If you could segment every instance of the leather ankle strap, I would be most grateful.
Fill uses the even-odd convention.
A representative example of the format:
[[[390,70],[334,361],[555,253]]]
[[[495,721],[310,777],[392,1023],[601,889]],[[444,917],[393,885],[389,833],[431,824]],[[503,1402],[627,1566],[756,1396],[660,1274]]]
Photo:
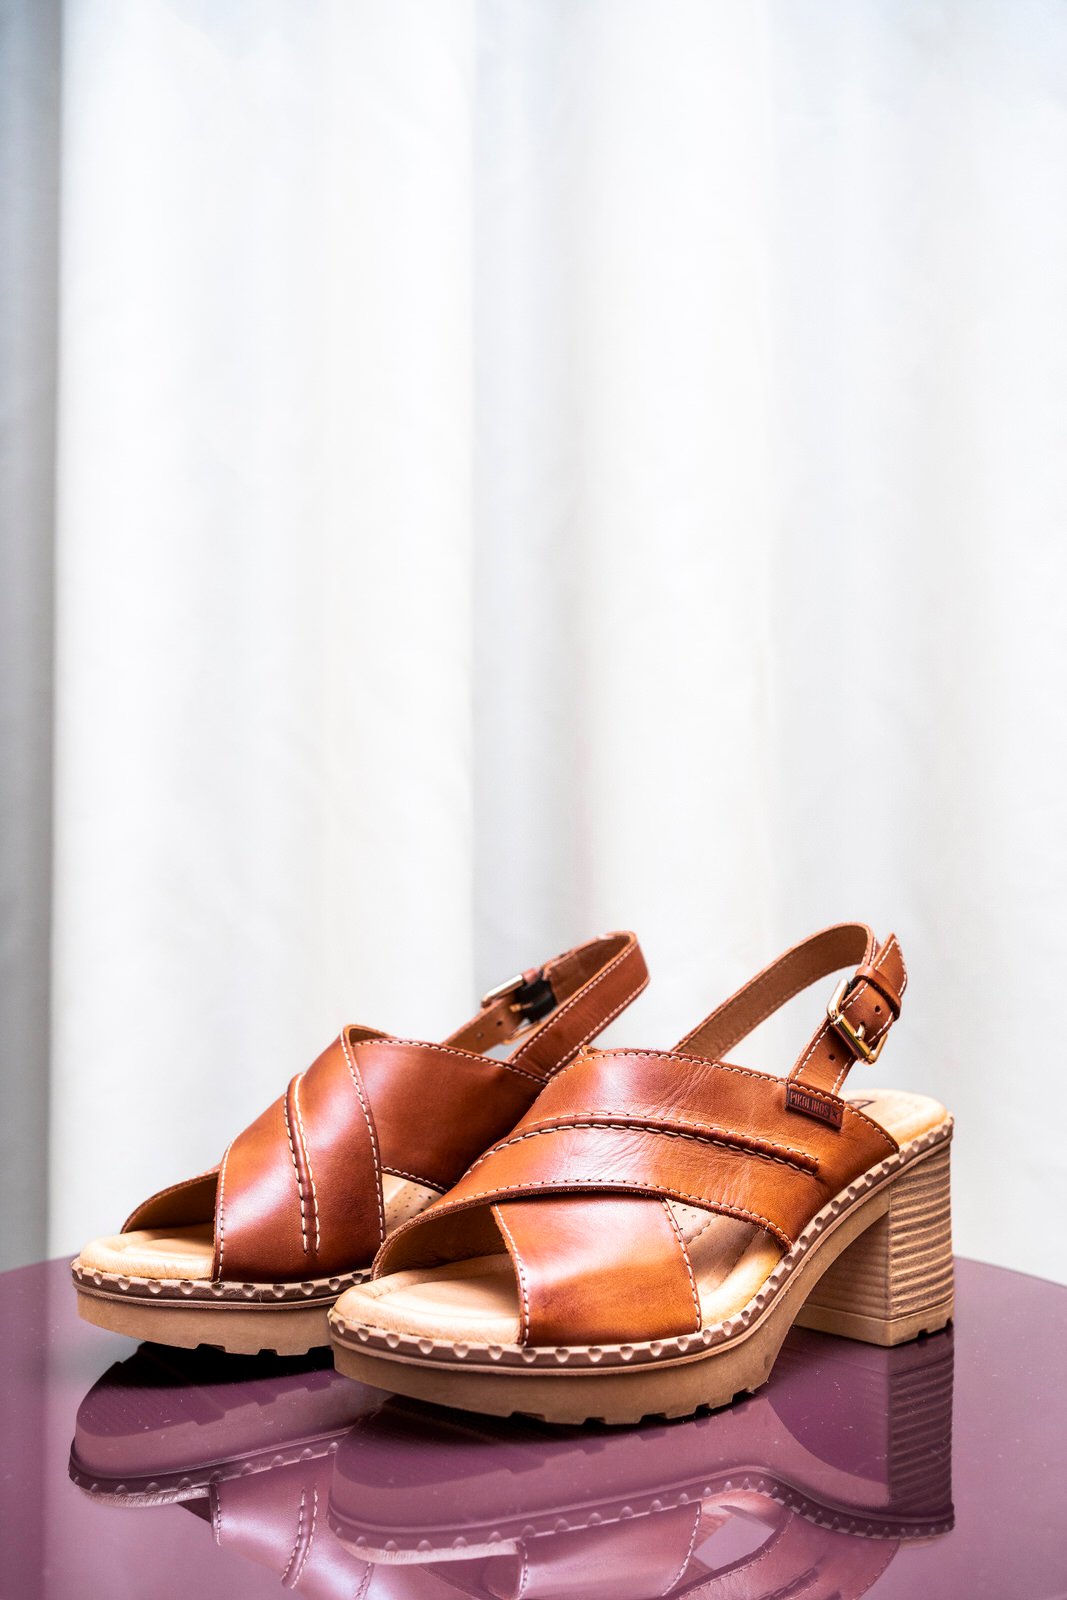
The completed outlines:
[[[534,1075],[547,1078],[576,1055],[581,1046],[600,1033],[646,986],[649,974],[635,934],[625,931],[607,934],[566,951],[537,968],[529,969],[486,993],[479,1012],[444,1042],[457,1048],[479,1052],[521,1038],[522,1042],[508,1059]]]
[[[828,1003],[826,1016],[789,1073],[787,1101],[791,1108],[825,1122],[840,1125],[839,1110],[827,1096],[836,1098],[856,1060],[873,1061],[878,1056],[890,1027],[899,1015],[907,974],[898,940],[893,934],[879,947],[870,927],[848,923],[829,927],[794,946],[756,976],[707,1017],[677,1048],[720,1061],[754,1028],[802,990],[847,966],[856,968],[851,977],[841,982]]]

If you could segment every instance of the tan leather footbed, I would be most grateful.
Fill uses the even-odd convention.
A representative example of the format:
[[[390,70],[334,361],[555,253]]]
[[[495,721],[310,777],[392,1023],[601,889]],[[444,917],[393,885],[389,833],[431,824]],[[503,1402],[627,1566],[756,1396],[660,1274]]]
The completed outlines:
[[[212,1270],[215,1228],[211,1221],[168,1229],[144,1229],[93,1240],[80,1251],[79,1261],[84,1269],[131,1277],[172,1280],[210,1280]],[[390,1232],[438,1198],[437,1191],[386,1173],[383,1178],[386,1226]]]
[[[433,1268],[413,1269],[348,1289],[337,1308],[346,1318],[385,1329],[445,1340],[461,1340],[507,1345],[520,1342],[520,1320],[515,1272],[506,1251]],[[782,1246],[758,1226],[671,1201],[689,1251],[705,1326],[732,1316],[752,1299],[782,1256]],[[945,1121],[947,1110],[929,1097],[897,1091],[872,1090],[848,1098],[904,1145]]]

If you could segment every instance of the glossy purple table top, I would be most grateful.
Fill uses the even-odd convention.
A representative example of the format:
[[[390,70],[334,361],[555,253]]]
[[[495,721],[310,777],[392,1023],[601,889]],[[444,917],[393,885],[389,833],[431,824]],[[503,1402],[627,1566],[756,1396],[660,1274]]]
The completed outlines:
[[[65,1263],[53,1262],[0,1276],[0,1483],[0,1595],[6,1600],[250,1599],[290,1589],[318,1600],[588,1600],[858,1600],[858,1596],[998,1600],[1052,1600],[1067,1593],[1067,1289],[971,1262],[958,1263],[956,1328],[891,1352],[808,1332],[792,1334],[765,1389],[718,1414],[633,1430],[549,1429],[536,1423],[496,1422],[396,1401],[335,1375],[327,1357],[281,1362],[141,1347],[78,1322]]]

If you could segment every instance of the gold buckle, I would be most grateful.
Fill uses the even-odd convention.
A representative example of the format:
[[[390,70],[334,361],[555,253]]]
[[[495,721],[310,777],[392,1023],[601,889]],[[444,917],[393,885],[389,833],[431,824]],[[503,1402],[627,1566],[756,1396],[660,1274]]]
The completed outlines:
[[[872,1047],[865,1038],[865,1025],[854,1026],[840,1008],[854,980],[846,977],[838,986],[827,1005],[827,1018],[832,1027],[841,1035],[858,1056],[868,1063],[876,1061],[881,1052],[888,1030],[881,1035]]]

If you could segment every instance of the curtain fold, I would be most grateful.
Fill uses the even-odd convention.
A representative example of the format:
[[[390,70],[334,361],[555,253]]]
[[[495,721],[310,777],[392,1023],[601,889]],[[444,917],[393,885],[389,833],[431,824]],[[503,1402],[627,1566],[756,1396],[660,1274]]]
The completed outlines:
[[[4,791],[4,1008],[6,1260],[73,1248],[159,1185],[201,1168],[349,1019],[431,1038],[462,1020],[480,989],[607,925],[639,929],[654,982],[613,1037],[669,1044],[778,949],[823,922],[858,916],[899,934],[912,969],[907,1021],[876,1068],[878,1081],[940,1095],[957,1113],[957,1245],[965,1252],[1067,1280],[1062,1082],[1052,1044],[1064,891],[1067,439],[1067,13],[1053,0],[987,0],[965,7],[628,0],[258,0],[0,0],[3,219],[18,247],[3,251]],[[827,996],[815,994],[741,1056],[784,1070]]]
[[[4,1107],[0,1128],[0,1264],[40,1258],[47,1250],[47,1159],[50,1046],[50,956],[55,432],[57,332],[60,0],[45,0],[33,7],[0,0],[0,793],[0,1090]]]

